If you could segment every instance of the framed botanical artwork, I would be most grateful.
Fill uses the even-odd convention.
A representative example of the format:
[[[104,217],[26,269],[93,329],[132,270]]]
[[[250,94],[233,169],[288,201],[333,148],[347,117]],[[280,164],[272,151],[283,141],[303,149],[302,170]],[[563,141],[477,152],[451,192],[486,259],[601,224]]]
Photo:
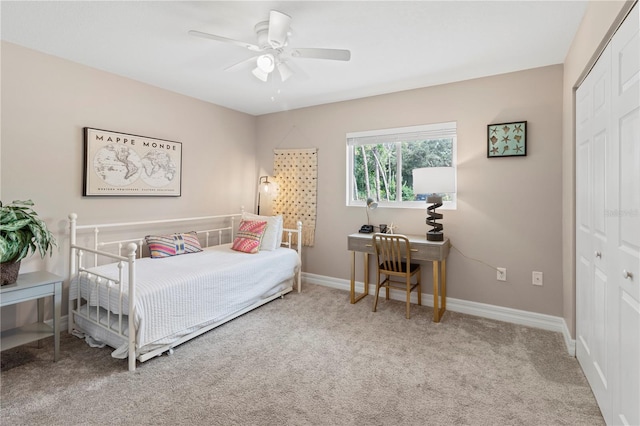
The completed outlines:
[[[85,127],[84,132],[84,167],[83,196],[128,196],[177,197],[181,196],[182,143],[178,142]]]
[[[487,126],[487,158],[499,157],[526,156],[527,151],[526,147],[527,143],[527,121],[506,123],[492,124]]]

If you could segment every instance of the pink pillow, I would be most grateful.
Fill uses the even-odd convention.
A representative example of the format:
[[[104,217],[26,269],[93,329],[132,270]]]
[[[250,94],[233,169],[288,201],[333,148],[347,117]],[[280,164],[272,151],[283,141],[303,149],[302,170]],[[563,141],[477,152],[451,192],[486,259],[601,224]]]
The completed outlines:
[[[246,220],[242,220],[239,227],[236,237],[232,245],[232,249],[234,250],[252,254],[258,252],[267,225],[267,221]]]
[[[149,250],[151,258],[159,258],[198,252],[202,251],[196,232],[191,232],[187,233],[180,233],[156,236],[150,235],[145,237]]]

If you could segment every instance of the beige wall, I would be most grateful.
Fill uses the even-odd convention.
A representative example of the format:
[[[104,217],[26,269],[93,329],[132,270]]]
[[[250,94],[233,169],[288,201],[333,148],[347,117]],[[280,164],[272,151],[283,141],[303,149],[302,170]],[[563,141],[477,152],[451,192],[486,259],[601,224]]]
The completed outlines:
[[[458,210],[444,212],[445,233],[463,254],[494,266],[507,267],[507,283],[496,281],[496,270],[452,251],[448,264],[448,293],[450,297],[557,316],[562,316],[562,204],[561,200],[562,166],[562,65],[557,65],[486,78],[262,116],[258,117],[258,159],[260,168],[272,173],[273,148],[319,147],[318,210],[315,246],[304,250],[305,272],[348,280],[350,265],[345,236],[355,231],[367,220],[363,208],[345,206],[346,153],[345,133],[349,132],[451,121],[458,121]],[[528,120],[528,145],[526,157],[487,159],[486,154],[487,124]],[[371,212],[372,223],[399,224],[399,232],[418,234],[426,233],[425,210],[379,208]],[[544,272],[544,287],[537,287],[530,284],[533,270]],[[426,282],[431,283],[430,266],[426,265]],[[363,280],[361,271],[356,279]]]
[[[562,187],[563,255],[563,316],[571,334],[575,337],[575,90],[605,46],[611,35],[635,1],[591,1],[566,57],[564,65],[563,88],[563,126],[562,149],[563,158],[562,167]]]
[[[70,211],[78,212],[81,223],[222,213],[253,207],[257,176],[272,172],[272,148],[319,147],[319,183],[316,246],[304,250],[305,272],[346,279],[350,268],[345,235],[356,231],[366,219],[363,209],[345,206],[345,132],[357,131],[449,121],[458,121],[459,202],[457,211],[445,211],[445,232],[455,246],[470,257],[508,269],[508,283],[497,282],[492,268],[451,251],[449,267],[449,297],[564,317],[573,334],[575,318],[573,100],[574,87],[586,70],[609,32],[632,2],[591,2],[564,64],[452,84],[262,116],[257,118],[2,42],[0,197],[3,201],[32,198],[39,212],[58,236],[59,251],[42,262],[36,256],[23,263],[23,272],[43,268],[66,277],[66,217]],[[82,198],[82,128],[87,126],[183,142],[183,195],[179,198]],[[486,124],[518,120],[528,120],[528,157],[521,158],[486,159]],[[421,234],[426,231],[424,210],[378,209],[371,213],[373,223],[396,223],[400,232]],[[26,316],[33,316],[33,306],[2,309],[3,330]],[[532,270],[544,271],[544,287],[531,286]]]
[[[23,262],[21,273],[42,268],[66,277],[68,241],[66,234],[66,220],[69,212],[77,212],[81,224],[172,217],[184,217],[239,212],[242,206],[253,209],[257,176],[255,157],[255,117],[36,52],[10,43],[2,42],[1,176],[0,195],[3,202],[32,198],[37,210],[57,236],[58,250],[55,255],[41,262],[37,255]],[[84,126],[183,142],[182,196],[173,198],[82,198],[83,158],[83,130]],[[23,304],[18,307],[2,308],[2,329],[12,326],[16,318],[33,314],[34,305]]]

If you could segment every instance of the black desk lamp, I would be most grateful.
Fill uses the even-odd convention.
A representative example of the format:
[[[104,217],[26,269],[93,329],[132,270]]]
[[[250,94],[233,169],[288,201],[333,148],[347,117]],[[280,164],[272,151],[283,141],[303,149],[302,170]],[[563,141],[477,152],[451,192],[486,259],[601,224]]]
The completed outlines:
[[[413,169],[413,185],[415,196],[427,194],[426,201],[428,205],[426,223],[433,228],[426,233],[427,240],[432,241],[444,241],[443,225],[436,220],[444,218],[442,214],[435,212],[437,208],[442,206],[442,193],[455,193],[455,168],[451,167],[427,167],[425,168]]]

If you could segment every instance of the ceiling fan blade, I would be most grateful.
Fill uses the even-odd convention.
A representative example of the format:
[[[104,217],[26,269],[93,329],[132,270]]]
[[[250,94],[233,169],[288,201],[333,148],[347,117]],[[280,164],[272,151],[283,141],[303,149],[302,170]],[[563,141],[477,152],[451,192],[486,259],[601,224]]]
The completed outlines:
[[[249,43],[236,40],[216,35],[202,32],[194,30],[190,30],[187,34],[194,36],[218,41],[232,44],[246,48],[253,51],[261,51],[260,47],[256,45]]]
[[[236,69],[248,63],[253,62],[255,63],[256,59],[259,56],[251,56],[251,57],[244,59],[229,66],[225,68],[224,67],[224,71],[231,71]]]
[[[283,47],[286,43],[290,27],[291,17],[281,12],[272,9],[270,12],[268,36],[268,43],[274,48]]]
[[[294,48],[291,52],[291,56],[296,57],[323,59],[346,61],[350,61],[351,54],[349,50],[339,49],[310,48],[309,48]]]

